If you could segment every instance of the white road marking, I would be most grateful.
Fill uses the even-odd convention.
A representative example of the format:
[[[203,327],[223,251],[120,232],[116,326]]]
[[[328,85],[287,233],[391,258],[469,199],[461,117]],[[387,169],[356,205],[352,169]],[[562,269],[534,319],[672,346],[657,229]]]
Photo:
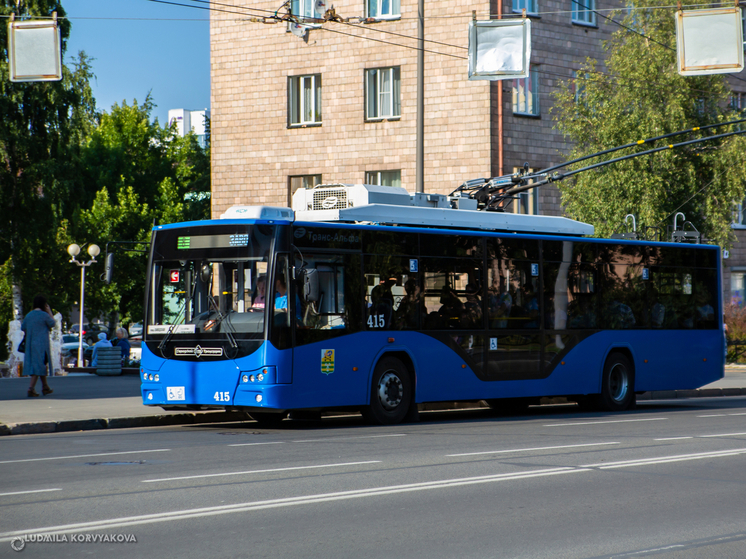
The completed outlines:
[[[630,460],[618,462],[612,462],[591,464],[579,466],[579,468],[590,468],[609,469],[643,465],[660,464],[674,462],[731,456],[746,454],[746,448],[722,451],[690,454],[643,459]]]
[[[742,416],[746,415],[746,412],[742,413],[732,413],[726,414],[729,416]]]
[[[642,419],[613,420],[603,421],[575,422],[543,425],[546,427],[562,427],[566,426],[589,425],[611,424],[618,423],[643,422],[652,421],[668,420],[668,418],[646,418]]]
[[[465,453],[446,455],[448,457],[455,457],[472,456],[493,454],[512,453],[549,450],[575,448],[589,447],[609,445],[617,445],[621,443],[617,442],[603,442],[601,443],[591,443],[570,445],[566,445],[543,447],[527,448],[503,450],[485,451],[481,452]]]
[[[343,463],[303,466],[281,468],[220,473],[214,474],[206,474],[155,479],[141,480],[145,483],[153,483],[158,482],[208,478],[266,473],[270,473],[311,469],[328,468],[332,468],[380,463],[380,461],[364,461],[360,462]]]
[[[294,440],[293,443],[323,442],[333,442],[347,440],[359,439],[378,438],[401,437],[407,436],[404,434],[386,434],[384,435],[353,436],[349,437],[333,437],[322,439]]]
[[[721,437],[738,436],[742,436],[746,435],[745,431],[740,433],[731,433],[721,434],[705,435],[701,435],[697,437],[699,438],[712,438]]]
[[[84,530],[89,531],[118,528],[130,526],[187,519],[284,507],[395,494],[426,490],[439,489],[479,484],[585,472],[592,471],[571,467],[564,467],[476,477],[459,478],[428,482],[313,495],[202,508],[119,518],[74,524],[25,529],[11,532],[0,533],[0,542],[9,541],[18,536],[30,533],[60,534]]]
[[[92,531],[163,522],[254,511],[293,506],[406,493],[411,492],[526,479],[596,471],[600,469],[661,464],[669,462],[733,456],[746,453],[746,448],[728,451],[693,454],[617,462],[534,470],[474,477],[457,478],[435,481],[346,491],[241,503],[230,505],[179,510],[170,512],[124,517],[73,524],[30,528],[8,532],[0,533],[0,542],[9,541],[16,537],[31,533],[42,533],[53,535],[81,531]]]
[[[266,445],[283,444],[285,443],[281,441],[278,441],[274,442],[270,442],[250,443],[246,443],[230,444],[227,446],[232,447],[249,446]]]
[[[14,460],[0,461],[0,464],[18,463],[27,462],[72,459],[119,455],[158,452],[164,452],[171,451],[171,449],[152,449],[150,450],[124,451],[118,452],[103,453],[65,456],[39,458]]]
[[[7,496],[27,494],[40,493],[57,491],[61,491],[61,488],[51,488],[49,489],[31,490],[14,492],[0,493],[0,497]]]
[[[682,436],[680,437],[673,437],[663,438],[653,439],[656,441],[662,441],[677,440],[681,440],[692,439],[695,437],[689,436]]]
[[[725,417],[727,415],[725,414],[710,414],[706,415],[698,415],[695,417],[700,418],[721,417]]]

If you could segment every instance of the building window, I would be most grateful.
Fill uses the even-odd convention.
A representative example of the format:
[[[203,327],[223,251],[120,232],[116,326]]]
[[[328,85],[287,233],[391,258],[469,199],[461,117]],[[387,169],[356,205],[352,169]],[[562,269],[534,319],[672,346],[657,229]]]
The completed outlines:
[[[528,14],[538,14],[538,0],[512,0],[512,8],[513,12],[522,13],[524,8]]]
[[[321,124],[322,119],[321,114],[321,74],[304,76],[290,77],[288,82],[289,92],[288,96],[289,102],[289,122],[290,126],[295,126],[315,124]]]
[[[372,171],[366,172],[365,181],[366,184],[375,185],[397,187],[401,187],[401,170],[395,170],[393,171]]]
[[[730,98],[730,106],[733,110],[738,111],[743,111],[746,107],[746,94],[738,92],[732,92]]]
[[[513,113],[536,116],[540,115],[538,84],[538,75],[534,67],[531,67],[529,71],[529,77],[518,79],[514,79],[512,88],[513,108]]]
[[[742,229],[746,228],[746,200],[744,200],[739,203],[734,204],[733,208],[732,219],[732,226],[735,228]]]
[[[320,13],[315,10],[316,0],[291,0],[291,11],[292,15],[304,18],[323,18],[323,11]]]
[[[400,67],[365,70],[366,102],[366,119],[371,120],[375,119],[394,118],[400,116]]]
[[[744,299],[745,295],[744,288],[746,284],[745,278],[746,272],[741,266],[736,268],[731,268],[731,275],[730,304],[740,307],[744,306]]]
[[[300,189],[310,189],[322,183],[322,177],[321,173],[316,175],[289,176],[288,206],[292,207],[292,197],[295,192]]]
[[[400,0],[367,0],[366,5],[367,10],[366,17],[378,19],[397,18],[401,16]]]
[[[539,215],[538,200],[538,187],[530,190],[519,193],[513,200],[512,207],[512,212],[518,214]],[[517,174],[521,172],[523,168],[515,167],[513,169],[513,174]],[[530,174],[534,172],[534,169],[530,168],[526,171]],[[527,184],[531,184],[535,181],[531,180]]]
[[[572,22],[578,24],[596,26],[596,16],[595,9],[596,0],[570,0],[572,7]]]
[[[581,74],[577,73],[579,72],[573,70],[572,73],[571,90],[574,95],[574,99],[576,103],[581,103],[585,104],[586,100],[585,99],[586,92],[585,91],[585,80],[589,80],[589,73]]]

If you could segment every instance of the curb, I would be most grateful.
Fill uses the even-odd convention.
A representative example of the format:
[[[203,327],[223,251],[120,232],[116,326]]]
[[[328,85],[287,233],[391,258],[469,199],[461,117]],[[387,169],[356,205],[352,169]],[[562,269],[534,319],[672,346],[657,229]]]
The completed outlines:
[[[680,390],[662,391],[655,391],[642,393],[637,395],[637,401],[653,400],[691,398],[718,397],[733,396],[739,396],[746,395],[746,388],[713,388],[709,389]]]
[[[0,436],[28,434],[38,434],[107,429],[116,429],[161,426],[184,425],[244,421],[248,420],[246,414],[241,412],[201,412],[164,415],[78,420],[71,420],[55,422],[47,422],[4,424],[0,424]]]
[[[110,418],[28,423],[0,424],[0,436],[53,433],[107,429],[116,429],[163,426],[221,423],[247,421],[247,414],[242,412],[188,412],[188,413],[116,418]],[[678,390],[645,392],[636,396],[638,401],[739,396],[746,396],[746,388],[716,388],[712,389]],[[441,402],[421,405],[419,411],[438,411],[452,409],[474,408],[475,402]],[[568,403],[567,398],[545,398],[542,404],[555,404]],[[480,407],[481,402],[476,406]]]

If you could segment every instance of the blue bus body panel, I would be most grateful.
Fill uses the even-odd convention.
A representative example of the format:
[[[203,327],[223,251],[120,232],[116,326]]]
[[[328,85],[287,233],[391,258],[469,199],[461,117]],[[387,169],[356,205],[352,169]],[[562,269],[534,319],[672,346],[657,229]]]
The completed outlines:
[[[366,405],[370,400],[370,388],[374,365],[384,353],[406,354],[413,364],[416,374],[416,402],[425,402],[549,396],[599,393],[604,361],[613,349],[629,350],[635,366],[635,391],[644,391],[698,388],[722,378],[724,367],[722,331],[685,331],[616,330],[598,332],[586,338],[568,352],[547,378],[516,380],[481,380],[459,355],[432,336],[416,332],[362,332],[288,350],[277,350],[268,342],[249,357],[219,362],[186,362],[166,361],[153,355],[143,346],[144,374],[159,373],[159,382],[142,380],[143,403],[147,405],[212,405],[218,407],[236,407],[280,409],[325,408]],[[244,377],[264,373],[263,382],[244,382]],[[681,351],[660,351],[664,348],[686,348]],[[183,388],[183,400],[173,399],[181,394]]]

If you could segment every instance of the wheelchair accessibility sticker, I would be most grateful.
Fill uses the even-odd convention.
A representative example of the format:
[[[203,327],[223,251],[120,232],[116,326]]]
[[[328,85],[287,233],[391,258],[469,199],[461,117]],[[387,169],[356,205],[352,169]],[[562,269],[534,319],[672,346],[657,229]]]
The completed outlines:
[[[328,375],[334,372],[335,360],[335,349],[322,349],[321,366],[321,372]]]

